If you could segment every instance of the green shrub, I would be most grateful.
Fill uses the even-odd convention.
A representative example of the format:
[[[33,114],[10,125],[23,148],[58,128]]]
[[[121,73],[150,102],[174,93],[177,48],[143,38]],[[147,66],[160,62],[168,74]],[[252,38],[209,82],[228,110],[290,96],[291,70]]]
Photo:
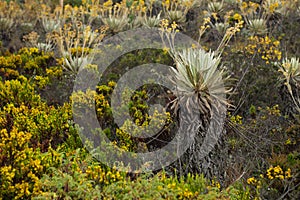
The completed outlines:
[[[102,195],[104,199],[168,199],[251,199],[247,195],[242,198],[243,190],[240,191],[232,187],[225,189],[221,191],[218,185],[212,184],[208,181],[201,175],[189,175],[185,178],[170,177],[166,177],[166,173],[162,173],[152,176],[142,176],[133,181],[120,181],[110,185],[104,188]]]

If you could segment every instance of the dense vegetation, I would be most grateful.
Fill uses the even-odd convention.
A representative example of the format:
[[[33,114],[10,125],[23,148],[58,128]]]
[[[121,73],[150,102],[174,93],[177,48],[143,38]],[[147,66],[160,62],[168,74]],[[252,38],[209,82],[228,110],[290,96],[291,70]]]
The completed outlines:
[[[297,199],[300,194],[300,1],[296,0],[226,0],[222,1],[194,0],[125,0],[121,1],[81,0],[72,1],[12,0],[0,0],[0,7],[0,199],[211,199]],[[174,138],[179,125],[185,124],[187,130],[193,130],[192,121],[199,124],[193,145],[177,160],[164,168],[150,172],[134,173],[126,166],[120,171],[120,165],[111,167],[100,161],[109,154],[96,156],[82,141],[80,135],[81,127],[74,122],[74,105],[81,109],[88,104],[95,104],[97,120],[113,145],[125,151],[136,152],[153,151],[163,147]],[[163,36],[162,41],[166,46],[161,49],[139,49],[129,52],[114,60],[103,74],[95,74],[103,77],[94,90],[72,91],[79,70],[94,70],[98,66],[93,61],[106,39],[126,30],[141,28],[157,28]],[[182,97],[157,84],[147,84],[134,91],[125,106],[129,111],[131,119],[118,126],[114,121],[111,98],[120,78],[131,69],[147,63],[159,63],[173,67],[175,75],[173,79]],[[222,107],[226,107],[224,127],[220,138],[210,153],[203,158],[198,158],[201,146],[212,116],[222,115]],[[201,44],[179,49],[172,48],[173,37],[180,33],[184,34]],[[154,128],[161,123],[166,123],[162,131],[153,138],[133,137],[154,124]],[[220,76],[224,82],[226,101],[208,90],[218,83]],[[165,112],[149,112],[149,103],[160,103],[167,107]],[[178,123],[178,113],[185,109],[189,114],[201,117],[193,119],[188,118]],[[116,45],[108,48],[122,49],[126,47]],[[99,139],[97,133],[93,133],[94,140]],[[90,117],[88,112],[84,117]]]

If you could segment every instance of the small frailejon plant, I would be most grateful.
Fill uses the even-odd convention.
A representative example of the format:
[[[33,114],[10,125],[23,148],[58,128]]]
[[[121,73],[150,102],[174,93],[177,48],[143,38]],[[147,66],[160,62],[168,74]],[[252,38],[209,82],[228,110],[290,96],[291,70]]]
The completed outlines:
[[[300,114],[300,96],[299,92],[300,84],[300,63],[299,58],[293,57],[289,59],[285,58],[279,66],[279,70],[277,71],[281,72],[282,76],[281,80],[285,83],[282,83],[285,85],[297,112]]]
[[[76,75],[79,70],[88,65],[92,63],[93,58],[95,51],[94,49],[99,42],[103,39],[105,35],[106,29],[105,27],[100,28],[100,30],[94,30],[90,27],[78,22],[77,27],[72,26],[75,24],[65,24],[63,28],[59,32],[58,34],[54,36],[57,44],[61,53],[63,59],[62,66],[65,71],[70,74]]]

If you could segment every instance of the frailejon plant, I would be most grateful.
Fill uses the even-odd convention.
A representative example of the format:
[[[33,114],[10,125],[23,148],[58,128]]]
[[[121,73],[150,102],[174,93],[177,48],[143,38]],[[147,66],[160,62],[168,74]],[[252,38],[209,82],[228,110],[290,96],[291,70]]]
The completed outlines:
[[[65,20],[62,13],[61,14],[61,9],[60,7],[56,7],[53,11],[52,13],[51,8],[51,7],[47,5],[43,4],[40,5],[41,9],[39,15],[38,14],[39,20],[40,22],[46,32],[46,33],[50,33],[54,31],[58,31],[64,23]]]
[[[55,45],[54,44],[51,37],[51,34],[47,33],[46,36],[46,38],[44,42],[40,42],[39,40],[40,36],[37,32],[33,31],[28,34],[24,36],[23,35],[23,40],[26,44],[26,47],[37,48],[42,52],[49,53],[53,52],[54,50]]]
[[[16,26],[19,22],[21,19],[22,14],[22,10],[16,1],[0,1],[0,30],[2,34],[5,33],[7,37],[9,34]]]
[[[61,53],[63,60],[62,66],[66,73],[77,74],[78,70],[92,63],[93,57],[95,52],[93,48],[95,48],[98,43],[103,39],[105,35],[106,29],[105,27],[100,28],[100,30],[93,30],[92,27],[84,25],[80,22],[78,22],[76,27],[73,26],[76,24],[65,24],[63,28],[61,29],[55,37],[56,44],[57,44]]]
[[[216,173],[209,170],[213,170],[212,158],[205,158],[209,160],[205,163],[201,157],[200,149],[208,127],[213,110],[217,110],[221,113],[224,112],[222,105],[227,107],[228,104],[225,99],[221,98],[219,92],[229,92],[227,91],[222,91],[223,82],[219,79],[225,76],[225,71],[218,71],[220,61],[220,57],[215,55],[213,52],[205,52],[204,50],[194,49],[186,49],[175,53],[174,56],[176,65],[176,69],[174,71],[175,76],[174,77],[176,86],[181,98],[178,99],[179,102],[183,102],[189,112],[193,112],[193,110],[197,110],[199,113],[199,131],[195,137],[195,140],[188,152],[187,157],[182,159],[187,171],[191,171],[195,170],[204,173],[209,177]],[[217,104],[211,103],[215,100],[219,102]],[[205,169],[207,164],[211,169]]]
[[[263,35],[267,33],[267,27],[266,20],[262,19],[250,19],[248,20],[249,32],[252,34]]]
[[[232,36],[239,30],[240,23],[228,29],[216,52],[211,51],[207,52],[196,47],[184,49],[174,49],[174,40],[176,32],[176,24],[172,23],[170,29],[167,21],[162,24],[162,37],[164,41],[167,40],[168,44],[170,47],[169,52],[175,63],[175,68],[173,69],[174,75],[171,79],[174,83],[176,87],[177,98],[173,106],[176,111],[178,103],[179,104],[184,107],[188,113],[193,113],[194,118],[187,118],[182,122],[187,124],[187,132],[191,132],[195,128],[193,122],[197,122],[197,132],[191,145],[186,153],[179,159],[179,163],[176,168],[178,169],[180,173],[192,172],[196,173],[197,172],[204,173],[207,177],[212,178],[213,174],[219,176],[222,169],[222,161],[216,161],[220,158],[212,158],[217,155],[216,151],[202,158],[202,153],[201,146],[205,137],[210,123],[213,123],[211,119],[212,115],[216,115],[221,116],[225,110],[223,109],[230,105],[225,98],[225,94],[231,91],[224,89],[223,82],[229,79],[225,70],[221,68],[220,63],[221,59],[220,55]],[[218,168],[214,163],[214,162],[218,162]],[[164,39],[165,35],[167,39]],[[219,138],[214,139],[219,140]]]
[[[127,25],[128,25],[129,21],[129,16],[128,18],[129,13],[129,9],[126,5],[126,3],[127,2],[123,1],[114,5],[113,6],[112,1],[107,1],[103,8],[101,12],[101,19],[104,24],[109,28],[109,32],[110,31],[114,34],[124,30]]]
[[[181,25],[182,24],[186,21],[186,16],[189,10],[191,9],[199,3],[198,1],[190,0],[177,0],[175,1],[166,0],[162,1],[162,10],[163,8],[164,15],[170,22],[174,22]]]
[[[293,57],[289,59],[285,58],[279,66],[279,70],[277,71],[281,72],[282,76],[281,80],[285,83],[282,83],[285,85],[294,105],[297,112],[300,113],[300,96],[299,92],[300,84],[300,63],[299,58]]]

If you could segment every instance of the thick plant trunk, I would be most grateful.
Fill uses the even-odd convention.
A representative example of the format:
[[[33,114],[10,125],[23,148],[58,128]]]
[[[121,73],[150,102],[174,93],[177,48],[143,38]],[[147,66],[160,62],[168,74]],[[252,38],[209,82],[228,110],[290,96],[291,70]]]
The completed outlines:
[[[191,144],[185,152],[170,168],[172,170],[176,170],[179,176],[183,176],[189,173],[196,174],[202,174],[208,179],[217,179],[220,183],[224,182],[225,176],[226,162],[227,154],[223,148],[225,144],[224,139],[225,130],[223,125],[224,121],[218,119],[225,118],[224,114],[226,113],[225,110],[217,110],[220,108],[205,108],[201,111],[206,110],[206,113],[200,112],[199,109],[191,108],[189,115],[195,119],[188,117],[180,122],[184,124],[186,135],[186,137],[193,137]],[[179,144],[182,146],[179,148],[184,148],[186,144]],[[212,118],[212,111],[214,116]],[[182,141],[178,141],[179,143]]]

